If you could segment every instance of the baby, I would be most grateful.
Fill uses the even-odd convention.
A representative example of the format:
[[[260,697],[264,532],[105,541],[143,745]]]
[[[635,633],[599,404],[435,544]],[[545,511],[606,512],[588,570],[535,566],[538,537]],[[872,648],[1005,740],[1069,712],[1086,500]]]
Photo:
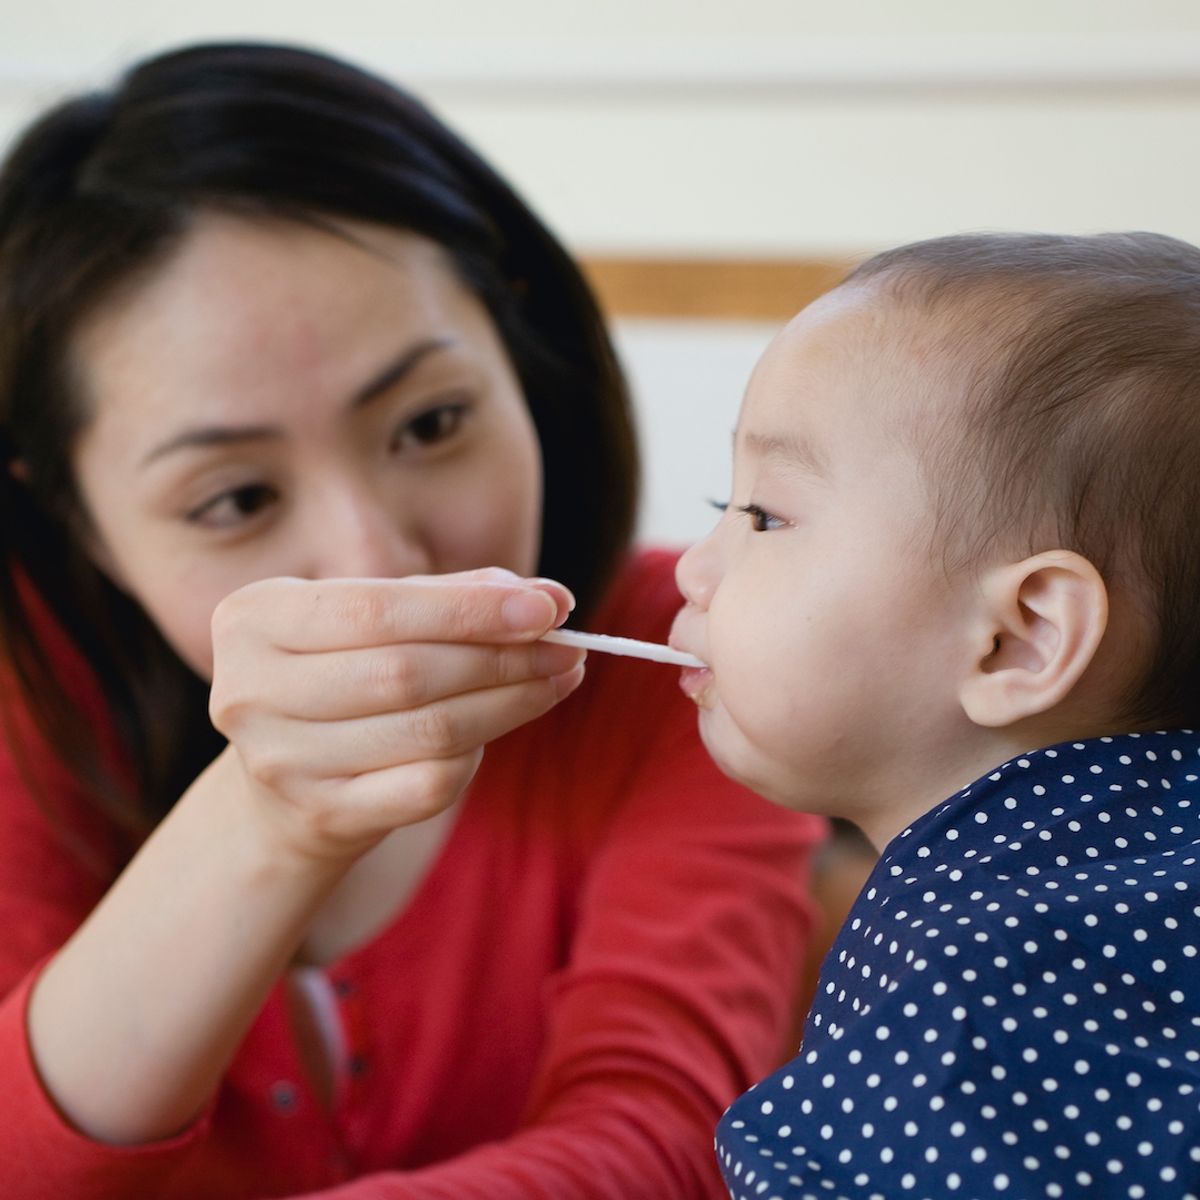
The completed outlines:
[[[1169,238],[1141,233],[1092,237],[968,235],[914,244],[875,257],[790,323],[767,351],[752,377],[736,429],[733,498],[715,531],[681,560],[677,576],[686,600],[671,641],[709,665],[683,673],[708,748],[726,772],[784,805],[852,818],[883,854],[826,960],[798,1057],[733,1104],[718,1127],[718,1156],[734,1198],[1200,1197],[1200,725],[1200,250]]]

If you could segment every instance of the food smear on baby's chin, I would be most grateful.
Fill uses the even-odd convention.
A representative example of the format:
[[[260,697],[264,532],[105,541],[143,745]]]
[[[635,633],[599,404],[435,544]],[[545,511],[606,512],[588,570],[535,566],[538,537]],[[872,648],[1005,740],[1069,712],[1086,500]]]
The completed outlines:
[[[707,667],[699,668],[688,667],[681,670],[679,681],[680,689],[699,707],[705,709],[711,707],[713,677],[711,669]]]

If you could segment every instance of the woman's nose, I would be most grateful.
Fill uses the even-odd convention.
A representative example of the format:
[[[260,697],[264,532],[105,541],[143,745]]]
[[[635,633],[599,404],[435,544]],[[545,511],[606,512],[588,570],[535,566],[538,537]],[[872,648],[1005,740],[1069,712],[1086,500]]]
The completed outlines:
[[[718,530],[714,530],[701,540],[690,547],[678,561],[675,574],[678,587],[687,604],[707,611],[722,573],[720,551],[718,541]]]
[[[309,575],[314,578],[381,578],[434,573],[437,568],[432,548],[424,537],[419,522],[403,512],[399,512],[366,489],[349,489],[336,495],[326,495],[322,502],[322,510],[311,524],[314,542],[308,549],[312,565]]]

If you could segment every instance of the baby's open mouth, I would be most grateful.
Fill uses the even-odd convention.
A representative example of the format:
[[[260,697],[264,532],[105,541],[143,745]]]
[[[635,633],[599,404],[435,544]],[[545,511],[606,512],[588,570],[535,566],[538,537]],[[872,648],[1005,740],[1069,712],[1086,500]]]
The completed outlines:
[[[687,668],[682,669],[679,680],[679,685],[682,691],[700,708],[708,708],[711,704],[713,674],[709,666]]]

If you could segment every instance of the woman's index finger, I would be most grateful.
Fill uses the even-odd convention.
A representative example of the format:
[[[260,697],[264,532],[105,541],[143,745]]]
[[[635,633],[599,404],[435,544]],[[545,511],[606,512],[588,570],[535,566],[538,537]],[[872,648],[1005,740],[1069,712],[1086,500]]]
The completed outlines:
[[[298,585],[275,599],[276,645],[295,652],[327,651],[408,642],[460,642],[495,643],[526,641],[540,636],[566,619],[569,606],[565,589],[546,580],[526,581],[514,576],[510,581],[476,572],[455,575],[406,577],[399,579],[338,579],[294,582]]]

